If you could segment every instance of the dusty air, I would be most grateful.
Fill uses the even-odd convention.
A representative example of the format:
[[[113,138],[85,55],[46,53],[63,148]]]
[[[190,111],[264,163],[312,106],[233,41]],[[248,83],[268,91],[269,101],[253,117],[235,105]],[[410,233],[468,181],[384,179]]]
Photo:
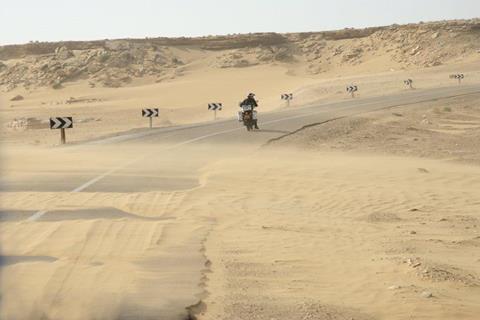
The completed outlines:
[[[480,11],[477,1],[425,1],[428,7],[409,0],[388,4],[374,0],[359,2],[269,1],[221,2],[217,1],[151,2],[92,3],[83,5],[58,1],[48,8],[33,1],[5,4],[4,9],[13,14],[0,21],[0,142],[0,320],[27,320],[208,320],[231,319],[244,320],[345,319],[368,320],[479,320],[480,307],[480,20],[470,14]]]

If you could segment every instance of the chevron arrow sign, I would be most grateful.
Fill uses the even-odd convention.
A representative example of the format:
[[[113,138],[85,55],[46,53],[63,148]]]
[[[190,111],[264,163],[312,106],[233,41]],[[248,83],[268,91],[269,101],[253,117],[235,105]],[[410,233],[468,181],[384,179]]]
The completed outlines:
[[[142,110],[142,117],[150,117],[148,118],[155,117],[159,117],[159,109],[157,108],[151,108],[153,109],[147,108]]]
[[[449,78],[456,79],[464,79],[465,77],[465,75],[463,74],[454,74],[449,76],[451,77]]]
[[[351,86],[347,86],[346,90],[348,91],[346,92],[352,93],[358,91],[358,86],[354,85],[349,85]]]
[[[293,98],[293,94],[291,93],[289,94],[282,94],[281,97],[282,100],[292,100]]]
[[[53,129],[60,129],[73,128],[73,118],[71,117],[54,117],[50,118],[50,128]]]
[[[223,105],[221,104],[223,103],[209,103],[208,106],[208,110],[214,110],[214,111],[218,110],[222,110]]]

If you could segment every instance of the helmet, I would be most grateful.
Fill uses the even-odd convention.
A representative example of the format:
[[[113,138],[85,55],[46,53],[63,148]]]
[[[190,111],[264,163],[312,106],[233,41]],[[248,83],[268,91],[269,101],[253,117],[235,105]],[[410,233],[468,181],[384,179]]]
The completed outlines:
[[[254,98],[255,96],[255,94],[253,93],[249,93],[248,96],[248,98]]]

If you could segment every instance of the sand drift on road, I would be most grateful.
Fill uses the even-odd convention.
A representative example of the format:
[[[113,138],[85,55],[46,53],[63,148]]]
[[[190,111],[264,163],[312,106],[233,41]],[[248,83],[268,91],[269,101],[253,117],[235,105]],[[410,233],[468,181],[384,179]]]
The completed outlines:
[[[474,319],[479,312],[478,229],[479,168],[424,159],[300,151],[296,149],[277,147],[252,152],[251,148],[204,145],[185,147],[175,153],[163,151],[165,146],[134,146],[125,144],[115,150],[109,146],[56,150],[55,157],[50,156],[52,149],[16,150],[5,156],[6,183],[17,181],[16,190],[1,192],[1,222],[2,264],[2,319],[119,319],[182,319],[188,316],[187,307],[202,301],[201,307],[192,309],[200,319],[235,318],[244,319],[324,317],[328,314],[337,319],[404,319],[413,313],[418,317],[434,319]],[[62,187],[73,187],[121,163],[130,162],[141,154],[149,155],[146,162],[134,164],[104,178],[105,187],[95,186],[76,193],[54,190],[37,190],[27,181],[38,181],[43,173],[54,174]],[[174,185],[168,180],[173,174],[191,182]],[[27,221],[36,210],[49,211],[36,221]],[[72,173],[70,165],[63,167],[59,163],[69,163],[81,157]],[[127,180],[130,190],[122,189]]]

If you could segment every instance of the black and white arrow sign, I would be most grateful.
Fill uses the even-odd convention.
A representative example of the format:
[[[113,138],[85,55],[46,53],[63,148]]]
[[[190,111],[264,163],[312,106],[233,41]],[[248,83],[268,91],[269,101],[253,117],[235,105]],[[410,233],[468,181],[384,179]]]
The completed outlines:
[[[50,118],[50,128],[53,129],[60,129],[73,128],[73,118],[71,117],[54,117]]]
[[[148,118],[155,117],[159,117],[159,109],[157,108],[151,108],[153,109],[147,108],[142,110],[142,117],[150,117]]]
[[[212,110],[214,111],[218,110],[222,110],[222,105],[223,107],[222,103],[209,103],[208,106],[208,110]]]
[[[357,91],[358,91],[358,86],[354,85],[348,85],[346,89],[348,93],[353,93]]]
[[[464,74],[453,74],[449,76],[451,77],[449,78],[454,79],[463,79],[465,78]]]
[[[289,94],[282,94],[281,97],[282,100],[293,100],[293,94],[291,93]]]

